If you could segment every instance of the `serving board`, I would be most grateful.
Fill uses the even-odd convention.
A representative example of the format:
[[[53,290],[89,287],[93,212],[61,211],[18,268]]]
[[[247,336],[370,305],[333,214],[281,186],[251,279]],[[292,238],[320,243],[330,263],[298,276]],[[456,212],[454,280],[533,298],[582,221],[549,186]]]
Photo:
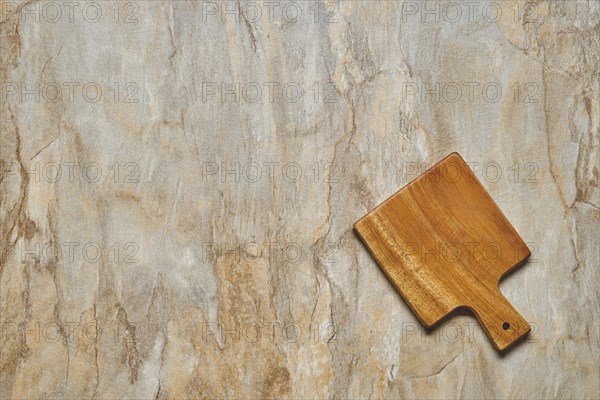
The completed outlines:
[[[505,274],[525,261],[532,253],[459,154],[452,153],[389,198],[355,223],[354,229],[378,264],[425,327],[430,328],[457,309],[464,308],[472,311],[496,349],[503,351],[530,331],[530,325],[512,306],[499,290],[499,282]]]

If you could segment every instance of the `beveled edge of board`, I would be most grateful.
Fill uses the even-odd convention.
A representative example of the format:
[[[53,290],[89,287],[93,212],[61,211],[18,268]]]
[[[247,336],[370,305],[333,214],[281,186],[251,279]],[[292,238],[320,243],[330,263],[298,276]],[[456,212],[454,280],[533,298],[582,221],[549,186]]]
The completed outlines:
[[[437,162],[426,170],[403,186],[398,190],[389,196],[375,207],[369,211],[362,217],[353,224],[353,229],[357,232],[358,226],[361,222],[394,198],[397,195],[414,183],[420,180],[429,173],[430,173],[441,164],[451,157],[457,157],[463,162],[465,161],[458,152],[454,151],[446,156],[442,159]]]

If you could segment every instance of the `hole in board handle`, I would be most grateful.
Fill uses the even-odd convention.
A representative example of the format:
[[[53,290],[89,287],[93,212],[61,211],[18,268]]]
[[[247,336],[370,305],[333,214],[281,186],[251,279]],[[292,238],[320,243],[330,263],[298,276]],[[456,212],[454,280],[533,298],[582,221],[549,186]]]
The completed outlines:
[[[504,322],[502,325],[502,327],[504,330],[508,330],[510,328],[510,324],[508,322]]]

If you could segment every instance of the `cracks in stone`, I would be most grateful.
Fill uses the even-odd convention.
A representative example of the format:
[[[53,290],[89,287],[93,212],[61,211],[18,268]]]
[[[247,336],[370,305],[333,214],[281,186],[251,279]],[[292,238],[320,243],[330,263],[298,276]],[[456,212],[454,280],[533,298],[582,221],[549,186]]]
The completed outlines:
[[[26,324],[31,321],[32,317],[31,289],[31,272],[28,264],[27,263],[23,269],[23,279],[25,282],[25,287],[22,291],[21,295],[25,310],[24,323]],[[23,347],[28,351],[29,347],[25,342]]]
[[[572,226],[570,238],[570,242],[573,249],[573,255],[575,259],[576,264],[572,271],[571,271],[573,275],[576,275],[582,264],[582,262],[579,257],[578,251],[577,240],[577,229],[576,225],[575,220],[576,219],[572,218]]]
[[[313,318],[316,311],[317,306],[318,306],[321,289],[320,291],[320,284],[319,279],[317,274],[316,279],[316,298],[314,306],[310,316],[310,323],[312,327]]]
[[[550,175],[558,193],[558,196],[564,210],[565,219],[572,210],[575,204],[575,202],[569,206],[566,199],[563,195],[556,173],[554,170],[554,164],[552,160],[552,156],[549,141],[546,146]],[[547,106],[547,98],[546,73],[544,69],[542,69],[542,79],[544,90],[544,97],[543,108],[545,120],[545,127],[547,133],[549,130],[549,112]],[[570,237],[570,242],[576,263],[575,267],[571,271],[572,275],[576,275],[581,265],[581,263],[578,258],[578,254],[577,245],[572,234]],[[572,233],[576,231],[576,227],[572,227]],[[579,153],[578,157],[577,166],[579,163]]]
[[[552,160],[550,145],[549,140],[546,146],[550,175],[554,184],[555,184],[559,199],[564,209],[567,210],[569,207],[566,200],[563,195],[557,177],[554,164]],[[546,71],[542,68],[541,74],[542,78],[542,85],[544,89],[543,112],[544,112],[545,128],[547,134],[549,130],[549,118],[547,85],[546,82]]]
[[[136,333],[136,326],[130,323],[126,310],[121,306],[118,311],[117,318],[118,322],[122,324],[125,328],[124,347],[121,359],[121,362],[125,364],[129,367],[130,377],[129,381],[132,384],[136,382],[138,378],[138,372],[141,362],[141,357],[138,349],[138,345]]]
[[[590,188],[594,183],[598,188],[598,177],[597,173],[588,171],[592,163],[590,160],[594,145],[592,140],[593,120],[592,101],[586,93],[582,93],[576,96],[572,106],[569,111],[569,128],[571,132],[571,139],[579,144],[579,149],[576,163],[575,176],[576,195],[573,202],[569,208],[573,209],[577,202],[585,203],[596,209],[600,209],[598,205],[592,203],[589,197],[591,197],[589,192]],[[577,107],[578,97],[582,97],[588,121],[585,131],[579,134],[574,119]],[[596,183],[590,175],[595,176]]]
[[[161,390],[160,377],[159,380],[157,391],[155,396],[154,397],[155,400],[158,400],[161,392]]]
[[[376,379],[377,378],[373,378],[371,381],[371,391],[368,397],[368,400],[370,400],[372,397],[374,393],[374,383]]]
[[[54,58],[54,57],[58,57],[63,49],[64,43],[62,43],[59,50],[56,55],[52,56],[49,57],[43,65],[41,70],[41,74],[43,74],[47,66]]]
[[[58,331],[64,343],[67,357],[65,387],[68,387],[68,384],[71,358],[70,355],[70,345],[71,341],[68,333],[61,322],[60,314],[61,304],[61,292],[59,282],[57,279],[57,271],[59,258],[57,254],[53,254],[52,259],[48,260],[46,264],[46,270],[50,272],[55,289],[56,301],[53,312],[54,319],[58,327]],[[46,215],[49,240],[49,245],[53,248],[57,248],[59,242],[58,237],[57,224],[55,214],[57,206],[56,203],[56,198],[54,198],[52,202],[48,205]]]
[[[69,375],[71,358],[70,357],[70,353],[69,344],[70,342],[68,333],[65,330],[63,325],[60,320],[58,300],[54,308],[54,317],[56,322],[58,326],[58,331],[62,338],[65,345],[65,347],[67,358],[66,368],[65,385],[68,388]]]
[[[158,399],[161,389],[160,375],[162,370],[164,359],[164,350],[168,341],[167,328],[170,313],[166,312],[170,307],[168,301],[168,293],[166,287],[165,289],[162,273],[159,271],[157,275],[156,284],[152,292],[151,300],[146,313],[146,323],[149,336],[156,338],[160,330],[164,339],[164,342],[161,351],[159,372],[158,373],[158,387],[155,399]],[[153,315],[157,326],[152,326],[152,317]]]
[[[527,53],[527,49],[523,49],[514,44],[501,30],[499,30],[506,40],[506,43],[514,49],[520,54],[526,57],[532,61],[536,64],[540,65],[541,68],[545,68],[549,70],[558,74],[573,77],[572,75],[567,72],[554,68],[550,66],[545,62],[537,59]]]
[[[550,47],[540,35],[539,28],[545,22],[545,18],[539,25],[522,23],[529,43],[527,48],[520,48],[511,41],[500,28],[499,30],[509,45],[541,66],[544,89],[544,108],[546,127],[546,136],[550,137],[548,118],[546,75],[547,71],[555,72],[561,75],[584,81],[586,89],[583,93],[575,96],[574,102],[568,112],[568,120],[571,133],[571,140],[579,145],[575,170],[575,197],[571,204],[561,190],[557,174],[557,169],[553,162],[549,142],[547,147],[550,175],[557,188],[560,201],[564,209],[564,218],[573,218],[572,212],[576,207],[577,203],[584,203],[600,211],[600,207],[591,200],[590,186],[593,186],[594,172],[590,173],[590,156],[593,152],[593,112],[591,112],[591,100],[585,92],[589,89],[597,74],[596,68],[598,57],[598,24],[592,27],[576,27],[572,25],[566,28],[555,29],[555,36],[565,41],[572,39],[574,43],[572,56],[575,58],[575,62],[562,68],[551,67],[552,58],[548,63],[546,47]],[[578,99],[581,95],[589,120],[587,128],[584,132],[579,133],[573,119],[578,106]],[[572,269],[573,273],[577,272],[582,264],[577,255],[576,240],[571,239],[577,265]],[[536,49],[538,54],[530,55],[530,48]],[[549,18],[554,15],[553,11],[549,10]],[[557,4],[547,3],[550,8]],[[596,173],[596,186],[598,185],[598,178]],[[566,39],[561,38],[568,35]],[[576,228],[571,229],[575,232]]]
[[[545,59],[546,59],[546,50],[545,43],[538,43],[539,29],[545,22],[541,22],[538,27],[534,22],[529,22],[526,15],[524,15],[522,26],[524,31],[527,36],[528,48],[521,48],[511,41],[502,29],[498,28],[498,32],[503,36],[507,44],[521,54],[533,61],[533,62],[550,71],[573,78],[583,77],[583,72],[575,73],[568,70],[563,70],[550,66]],[[573,33],[568,30],[559,30],[554,33],[558,37],[566,33]],[[586,30],[577,30],[577,39],[585,35]],[[535,54],[543,59],[539,59],[529,54],[531,50],[537,50],[537,54]],[[535,41],[535,48],[532,48],[532,42]],[[590,31],[594,32],[594,27]]]
[[[161,384],[161,376],[162,370],[164,363],[164,351],[168,342],[168,336],[166,333],[166,327],[164,330],[164,341],[163,345],[161,349],[160,359],[160,363],[157,380],[158,378],[158,386],[156,391],[156,395],[154,397],[155,400],[158,400],[160,396],[162,387]]]
[[[174,27],[175,25],[173,21],[173,5],[174,4],[170,3],[171,8],[169,13],[167,13],[168,17],[168,22],[167,26],[169,34],[170,42],[171,46],[173,49],[168,58],[170,64],[172,69],[174,69],[174,58],[176,55],[178,50],[177,49],[177,45],[176,47],[175,42]]]
[[[418,379],[434,377],[434,376],[438,375],[444,371],[446,367],[455,361],[462,353],[463,352],[458,352],[455,356],[445,363],[438,369],[432,373],[427,375],[420,376],[420,375],[409,376],[406,378],[411,379]]]
[[[54,137],[51,141],[41,148],[35,155],[30,158],[30,162],[31,161],[37,157],[40,153],[46,149],[52,144],[60,137],[60,132],[58,135]]]
[[[19,236],[25,236],[21,229],[22,221],[26,218],[24,206],[28,198],[29,188],[29,177],[23,161],[22,150],[22,143],[20,131],[16,123],[16,119],[11,109],[10,104],[7,107],[10,115],[10,119],[13,124],[15,133],[15,157],[19,166],[20,185],[19,196],[12,208],[8,211],[2,224],[2,230],[1,228],[3,242],[11,248],[15,246]],[[10,253],[5,246],[0,246],[0,275],[2,272],[7,258]],[[13,244],[10,240],[16,227],[18,230],[18,235]],[[10,227],[5,231],[6,225]]]
[[[589,328],[589,325],[586,325],[585,328],[586,338],[589,350],[590,349],[593,353],[594,349],[591,344]]]
[[[158,385],[155,397],[153,399],[158,400],[160,396],[162,387],[161,382],[161,376],[162,370],[164,363],[164,351],[168,342],[168,338],[166,334],[165,337],[165,342],[163,345],[161,350],[160,363],[158,374]]]
[[[158,321],[162,323],[166,321],[161,321],[163,312],[164,304],[167,300],[168,295],[164,285],[162,273],[159,271],[157,275],[156,285],[153,289],[150,304],[147,309],[146,316],[147,324],[150,325],[151,314],[153,310]]]
[[[97,272],[98,279],[96,289],[95,299],[93,304],[94,320],[96,328],[100,327],[99,322],[100,319],[104,320],[98,311],[102,312],[102,308],[98,308],[104,305],[110,314],[113,305],[118,304],[114,289],[116,286],[114,276],[114,270],[110,268],[109,262],[106,255],[102,255]],[[107,208],[104,200],[100,199],[97,210],[100,215],[101,244],[102,248],[108,248],[107,244],[108,218]],[[91,399],[96,399],[100,382],[99,354],[98,343],[98,335],[94,341],[94,353],[96,373],[96,381]],[[120,332],[119,320],[117,317],[117,336]],[[116,339],[120,340],[119,335]]]
[[[97,391],[100,381],[100,376],[98,360],[98,337],[96,337],[94,341],[94,355],[95,359],[96,377],[96,381],[93,392],[92,396],[92,400],[96,399]],[[97,330],[98,324],[96,309],[96,304],[93,305],[94,320],[95,326]]]
[[[240,14],[242,18],[250,39],[251,45],[254,53],[258,52],[257,51],[257,41],[253,26],[249,21],[244,13],[241,9],[240,3],[241,2],[237,1],[237,9],[240,10],[239,14]]]
[[[462,378],[462,382],[460,392],[460,396],[459,394],[458,398],[465,398],[465,394],[464,396],[465,390],[466,378],[464,375]]]
[[[593,113],[590,99],[585,92],[575,96],[571,106],[568,111],[568,123],[572,141],[578,143],[579,147],[575,167],[575,197],[571,204],[563,193],[560,183],[556,165],[553,161],[549,139],[546,147],[549,166],[550,176],[556,188],[560,202],[564,211],[564,218],[569,218],[571,221],[571,233],[569,241],[573,251],[573,255],[575,259],[575,265],[571,270],[572,275],[577,275],[584,262],[580,258],[578,249],[577,232],[577,222],[573,213],[576,209],[578,203],[584,203],[596,209],[600,208],[588,200],[590,183],[588,179],[588,166],[590,163],[590,154],[593,150],[592,135],[592,123]],[[542,67],[542,80],[544,91],[543,109],[545,120],[545,128],[547,135],[550,129],[546,72],[551,68]],[[584,132],[578,132],[577,126],[575,122],[575,117],[577,110],[579,100],[581,97],[589,121]]]

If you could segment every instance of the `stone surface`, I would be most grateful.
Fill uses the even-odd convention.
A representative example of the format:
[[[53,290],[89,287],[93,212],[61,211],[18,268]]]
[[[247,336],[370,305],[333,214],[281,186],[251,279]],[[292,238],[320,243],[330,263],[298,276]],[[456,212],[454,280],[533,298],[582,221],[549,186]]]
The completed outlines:
[[[1,216],[0,291],[2,332],[0,398],[244,398],[598,398],[599,388],[599,121],[600,3],[593,1],[462,2],[363,1],[267,3],[182,1],[1,2]],[[461,314],[426,333],[351,231],[356,220],[424,169],[452,151],[460,152],[534,253],[530,261],[500,284],[503,293],[534,328],[529,338],[505,355],[497,354],[472,316]],[[422,249],[440,257],[444,249]]]

